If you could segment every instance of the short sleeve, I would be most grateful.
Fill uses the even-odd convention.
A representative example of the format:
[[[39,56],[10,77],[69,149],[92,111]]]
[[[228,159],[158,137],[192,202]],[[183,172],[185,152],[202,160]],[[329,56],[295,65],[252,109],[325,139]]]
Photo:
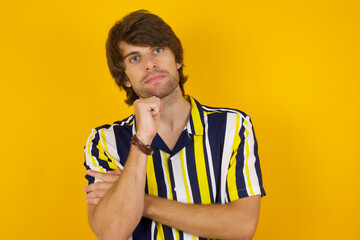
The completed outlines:
[[[227,171],[226,184],[226,201],[229,202],[245,197],[257,195],[265,196],[265,191],[263,187],[258,151],[258,146],[251,120],[249,116],[244,117],[238,117],[237,126],[235,127],[236,131],[233,142],[233,148]]]
[[[118,168],[123,168],[120,163],[118,155],[116,152],[116,147],[114,147],[114,143],[112,139],[112,134],[109,129],[103,128],[93,129],[88,138],[86,144],[84,148],[85,158],[84,166],[85,166],[87,170],[92,170],[100,172],[105,172],[117,169]],[[88,184],[91,184],[100,180],[86,174],[85,178],[88,180]]]

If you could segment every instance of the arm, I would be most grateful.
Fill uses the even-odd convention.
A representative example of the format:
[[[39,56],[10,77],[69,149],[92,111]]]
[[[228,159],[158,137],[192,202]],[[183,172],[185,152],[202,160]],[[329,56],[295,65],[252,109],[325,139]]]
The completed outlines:
[[[99,239],[127,239],[137,225],[141,218],[144,199],[144,192],[147,156],[133,146],[132,146],[126,163],[119,179],[109,190],[99,203],[98,205],[88,204],[88,217],[91,228]]]
[[[255,196],[243,198],[224,205],[216,204],[211,205],[187,204],[147,195],[145,195],[143,216],[172,227],[192,234],[209,238],[232,239],[251,239],[255,231],[259,215],[260,201],[260,196]],[[89,174],[104,181],[92,184],[86,187],[84,191],[89,192],[86,196],[88,203],[97,204],[111,187],[114,181],[118,179],[119,174],[115,172],[101,173],[95,172]]]
[[[144,217],[149,218],[161,223],[188,233],[207,238],[226,239],[251,239],[255,232],[258,220],[260,207],[260,195],[242,198],[226,204],[214,204],[210,205],[190,204],[186,204],[147,195],[145,196],[144,211]]]
[[[249,197],[239,199],[224,205],[218,204],[208,205],[190,204],[186,204],[157,197],[146,195],[145,194],[143,216],[161,223],[192,234],[208,238],[231,239],[250,239],[255,232],[259,216],[260,202],[260,195]],[[106,173],[90,172],[89,174],[104,181],[92,184],[86,187],[84,191],[88,192],[86,198],[89,206],[95,206],[92,204],[98,204],[100,200],[112,186],[119,177],[120,170],[111,172]]]
[[[132,145],[125,165],[118,180],[114,181],[112,186],[100,200],[97,205],[88,202],[88,215],[91,228],[99,239],[127,239],[136,227],[142,216],[144,200],[144,192],[146,176],[147,155],[142,152],[136,147]],[[137,119],[137,137],[145,144],[150,144],[157,131],[159,124],[159,120],[161,109],[161,100],[157,98],[151,98],[143,100],[137,100],[134,104],[134,108]],[[89,176],[90,175],[95,173],[88,172]]]

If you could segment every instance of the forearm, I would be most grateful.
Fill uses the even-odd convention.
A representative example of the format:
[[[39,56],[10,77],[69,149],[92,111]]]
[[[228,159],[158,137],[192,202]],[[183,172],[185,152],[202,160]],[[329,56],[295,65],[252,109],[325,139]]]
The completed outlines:
[[[99,203],[97,206],[93,205],[93,212],[89,211],[89,221],[92,228],[96,235],[101,239],[127,239],[128,237],[134,230],[141,218],[143,209],[144,199],[144,193],[146,173],[146,166],[147,156],[135,147],[131,146],[130,152],[126,163],[119,179]]]
[[[144,216],[153,220],[182,231],[206,238],[225,239],[251,239],[255,231],[258,219],[259,213],[260,196],[256,196],[240,200],[241,202],[222,204],[203,205],[197,204],[186,204],[161,198],[149,196],[145,196]],[[253,203],[248,204],[249,200]]]

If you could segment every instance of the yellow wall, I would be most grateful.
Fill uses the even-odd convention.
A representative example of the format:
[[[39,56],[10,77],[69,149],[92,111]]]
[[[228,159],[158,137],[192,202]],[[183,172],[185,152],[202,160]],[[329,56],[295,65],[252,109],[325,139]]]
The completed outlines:
[[[0,229],[0,239],[95,239],[88,226],[83,189],[85,185],[82,148],[92,127],[122,119],[133,111],[123,103],[124,94],[119,92],[107,70],[104,47],[107,32],[114,22],[127,13],[143,8],[162,16],[173,28],[182,41],[185,51],[185,71],[190,77],[185,86],[188,93],[207,105],[240,108],[252,117],[259,144],[264,183],[268,196],[263,198],[260,221],[255,239],[357,239],[360,234],[358,217],[360,213],[359,173],[360,73],[360,14],[359,1],[279,1],[196,1],[192,0],[176,1],[37,1],[0,1],[0,40],[1,120]]]

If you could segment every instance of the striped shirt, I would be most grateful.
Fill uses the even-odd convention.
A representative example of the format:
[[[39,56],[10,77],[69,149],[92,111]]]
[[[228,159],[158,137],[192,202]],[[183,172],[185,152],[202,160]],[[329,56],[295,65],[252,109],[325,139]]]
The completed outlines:
[[[155,196],[190,204],[197,203],[206,204],[219,203],[224,204],[244,197],[256,195],[265,195],[262,180],[258,154],[258,147],[250,117],[238,110],[203,106],[192,97],[186,96],[191,103],[191,115],[173,150],[169,149],[159,135],[155,136],[151,145],[155,153],[148,157],[145,193]],[[122,170],[129,153],[131,137],[136,133],[135,115],[132,115],[122,121],[118,121],[111,125],[106,125],[93,129],[84,148],[85,154],[85,167],[89,169],[104,172],[120,168]],[[130,239],[204,239],[161,224],[143,217]],[[87,175],[87,179],[90,184],[99,180]]]

